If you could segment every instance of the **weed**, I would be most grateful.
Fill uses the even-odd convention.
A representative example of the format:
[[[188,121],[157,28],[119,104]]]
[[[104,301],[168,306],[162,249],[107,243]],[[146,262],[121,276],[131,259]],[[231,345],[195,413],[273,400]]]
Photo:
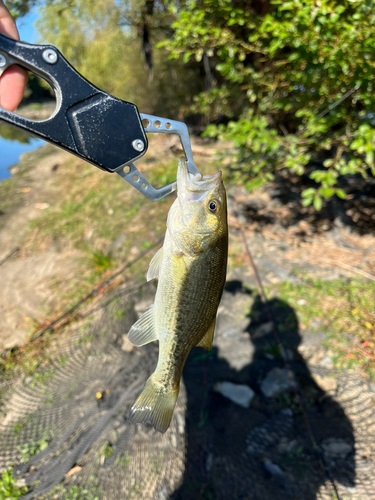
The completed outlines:
[[[58,497],[62,500],[99,500],[99,498],[96,494],[97,490],[95,487],[88,489],[78,485],[75,485],[67,490],[60,486],[54,491],[59,492],[64,491],[63,495]]]
[[[0,480],[0,500],[15,500],[23,496],[27,492],[28,488],[26,487],[21,487],[17,486],[17,482],[13,475],[13,468],[8,468],[1,473]]]
[[[76,343],[82,345],[86,345],[91,342],[94,338],[94,334],[90,333],[84,333],[79,339],[75,341]]]
[[[35,387],[36,384],[46,385],[50,379],[51,379],[54,374],[54,371],[51,367],[51,369],[41,372],[34,373],[32,381],[30,382],[30,386],[31,388]]]
[[[17,436],[19,435],[22,429],[26,424],[26,422],[22,420],[20,420],[14,425],[13,432],[15,436]]]
[[[93,264],[95,268],[96,269],[100,271],[105,271],[112,268],[114,265],[114,260],[109,254],[99,251],[93,251],[91,259]]]
[[[106,458],[108,458],[113,454],[114,450],[112,446],[108,441],[103,447],[101,453],[101,455],[105,457]]]
[[[275,343],[271,342],[265,345],[264,352],[270,356],[271,356],[276,359],[282,359],[279,346]]]
[[[163,469],[164,453],[165,452],[161,451],[160,450],[159,455],[156,459],[152,461],[151,465],[151,469],[152,473],[156,476],[159,476]]]
[[[123,310],[117,309],[119,310],[114,310],[112,313],[113,317],[116,319],[122,319],[125,315],[125,311]]]
[[[60,365],[64,365],[68,360],[69,359],[67,355],[63,355],[58,361],[58,362]]]
[[[32,456],[44,450],[48,446],[49,442],[52,438],[52,432],[45,430],[42,435],[38,440],[32,440],[17,447],[17,448],[21,453],[21,459],[23,463],[28,462]]]
[[[116,460],[116,464],[121,467],[126,467],[129,465],[131,460],[130,456],[128,452],[125,452],[119,456]]]
[[[136,482],[135,482],[129,492],[129,498],[142,498],[142,486],[140,483]]]

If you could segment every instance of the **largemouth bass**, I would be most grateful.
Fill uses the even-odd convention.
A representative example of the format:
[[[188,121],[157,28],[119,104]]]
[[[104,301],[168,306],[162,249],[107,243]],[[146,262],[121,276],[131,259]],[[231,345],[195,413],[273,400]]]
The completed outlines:
[[[159,356],[156,370],[147,381],[143,390],[131,409],[130,420],[135,423],[151,422],[156,429],[163,433],[168,429],[178,395],[181,375],[184,365],[189,353],[194,346],[201,346],[211,351],[217,311],[225,283],[228,247],[227,208],[226,195],[221,172],[203,177],[199,174],[193,175],[188,172],[185,161],[182,157],[179,162],[177,177],[177,197],[168,214],[166,233],[163,246],[152,259],[147,276],[147,281],[159,277],[155,301],[129,330],[128,339],[134,346],[141,346],[155,340],[159,340]]]

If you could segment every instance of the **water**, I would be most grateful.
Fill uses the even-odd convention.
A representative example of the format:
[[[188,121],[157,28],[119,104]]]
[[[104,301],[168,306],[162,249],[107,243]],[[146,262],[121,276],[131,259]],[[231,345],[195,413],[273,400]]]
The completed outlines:
[[[43,140],[37,139],[29,135],[22,131],[4,124],[0,124],[0,182],[5,179],[11,177],[11,174],[8,168],[17,163],[21,154],[25,152],[33,150],[46,143]]]

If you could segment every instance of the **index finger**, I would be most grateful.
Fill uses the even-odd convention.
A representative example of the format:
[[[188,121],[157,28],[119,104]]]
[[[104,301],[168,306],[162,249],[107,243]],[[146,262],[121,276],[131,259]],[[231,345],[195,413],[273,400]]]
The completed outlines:
[[[18,66],[12,66],[7,68],[0,79],[0,106],[10,111],[14,111],[17,107],[21,100],[26,86],[27,78],[27,72],[22,68]],[[0,32],[7,35],[16,40],[19,40],[19,34],[15,23],[4,3],[3,0],[0,0]]]
[[[19,34],[15,23],[3,1],[4,0],[0,0],[0,32],[5,34],[16,40],[19,40]]]

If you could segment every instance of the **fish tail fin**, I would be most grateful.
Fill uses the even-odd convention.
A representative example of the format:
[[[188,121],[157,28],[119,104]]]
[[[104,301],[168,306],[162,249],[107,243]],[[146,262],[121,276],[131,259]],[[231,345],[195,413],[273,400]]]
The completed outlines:
[[[179,386],[168,389],[162,388],[155,373],[147,381],[143,390],[130,410],[130,421],[134,423],[139,423],[150,422],[160,433],[165,433],[169,426],[173,413],[174,408],[179,392]]]

